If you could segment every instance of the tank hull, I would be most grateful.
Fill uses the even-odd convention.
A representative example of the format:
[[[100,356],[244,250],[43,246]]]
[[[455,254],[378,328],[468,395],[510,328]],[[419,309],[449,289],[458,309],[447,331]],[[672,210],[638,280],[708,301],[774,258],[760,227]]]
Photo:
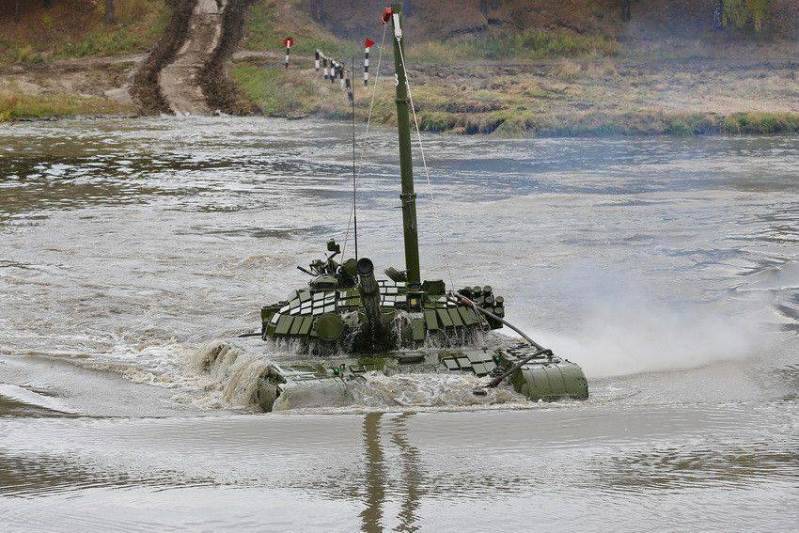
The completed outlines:
[[[266,365],[259,376],[249,403],[266,412],[299,408],[319,408],[342,407],[358,404],[359,395],[366,383],[382,376],[391,378],[412,376],[423,381],[449,376],[471,377],[475,395],[486,394],[493,377],[500,375],[509,370],[528,353],[529,347],[506,340],[498,341],[489,347],[433,348],[399,351],[378,356],[360,357],[335,357],[298,359]],[[531,401],[583,400],[588,397],[587,379],[579,366],[565,359],[542,356],[526,363],[512,373],[499,387],[504,390],[511,390]],[[220,350],[224,353],[232,350]]]

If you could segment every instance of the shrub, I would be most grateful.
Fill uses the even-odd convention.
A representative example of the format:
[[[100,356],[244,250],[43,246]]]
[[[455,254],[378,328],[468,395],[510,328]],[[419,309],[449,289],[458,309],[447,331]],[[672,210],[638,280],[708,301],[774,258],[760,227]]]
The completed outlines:
[[[743,28],[750,24],[758,33],[762,30],[768,19],[770,8],[771,0],[723,0],[723,21],[725,25],[731,24],[738,28]]]

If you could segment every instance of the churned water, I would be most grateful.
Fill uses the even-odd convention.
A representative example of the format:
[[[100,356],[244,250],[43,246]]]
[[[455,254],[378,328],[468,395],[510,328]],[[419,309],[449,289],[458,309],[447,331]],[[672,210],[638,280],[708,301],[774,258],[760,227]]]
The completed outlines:
[[[308,280],[296,268],[321,255],[330,236],[354,246],[348,229],[351,195],[349,130],[336,124],[258,119],[176,119],[75,121],[13,125],[0,129],[0,517],[3,531],[261,530],[266,531],[706,530],[793,531],[799,521],[799,142],[796,138],[600,139],[507,140],[432,135],[426,139],[431,185],[417,166],[423,273],[459,286],[489,283],[506,299],[509,317],[557,352],[581,364],[590,378],[591,400],[528,405],[508,390],[478,402],[468,378],[372,377],[355,405],[255,414],[250,401],[253,380],[268,359],[281,357],[257,341],[242,341],[209,373],[201,364],[218,341],[258,327],[258,308]],[[403,261],[394,132],[371,132],[359,187],[359,250],[381,269]]]

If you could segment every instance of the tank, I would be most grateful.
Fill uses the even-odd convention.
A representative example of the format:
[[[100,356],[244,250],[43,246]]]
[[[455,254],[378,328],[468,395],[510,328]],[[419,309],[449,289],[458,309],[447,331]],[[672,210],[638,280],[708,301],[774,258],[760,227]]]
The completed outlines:
[[[532,401],[588,398],[587,381],[580,367],[542,347],[505,320],[505,299],[488,284],[454,288],[437,278],[421,280],[411,146],[408,90],[404,60],[400,3],[385,10],[383,19],[392,35],[396,78],[396,93],[405,268],[387,267],[379,280],[373,262],[365,257],[356,257],[342,259],[341,245],[333,240],[327,241],[327,253],[307,266],[298,268],[310,277],[307,285],[290,291],[285,300],[262,306],[260,337],[278,346],[289,347],[300,356],[287,365],[271,364],[259,379],[256,402],[266,411],[272,410],[278,400],[285,406],[293,404],[306,405],[315,397],[324,397],[331,406],[352,401],[347,384],[368,372],[378,372],[389,376],[400,373],[461,373],[485,378],[485,387],[509,386]],[[508,325],[523,336],[523,342],[492,333]]]

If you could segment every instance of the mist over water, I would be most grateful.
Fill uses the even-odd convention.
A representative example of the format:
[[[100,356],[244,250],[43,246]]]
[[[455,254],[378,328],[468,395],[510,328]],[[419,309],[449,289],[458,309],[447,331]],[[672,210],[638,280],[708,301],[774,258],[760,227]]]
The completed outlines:
[[[781,337],[774,323],[772,298],[757,297],[744,301],[735,297],[723,302],[682,300],[677,297],[653,295],[649,285],[634,274],[622,279],[619,273],[588,272],[582,268],[564,273],[563,285],[574,289],[574,298],[585,303],[575,310],[575,331],[552,333],[549,343],[560,348],[576,361],[585,361],[585,369],[594,377],[618,376],[643,372],[696,368],[713,362],[742,360],[769,353],[779,342]]]
[[[509,318],[547,346],[586,369],[592,397],[585,403],[528,404],[507,389],[485,399],[471,395],[477,378],[368,375],[353,406],[287,405],[279,414],[253,415],[252,386],[267,364],[296,357],[291,350],[244,338],[221,354],[219,341],[258,328],[259,308],[308,281],[296,268],[322,255],[327,238],[346,239],[351,196],[349,131],[337,124],[259,119],[193,118],[16,124],[0,130],[0,509],[10,530],[263,529],[334,531],[441,530],[459,522],[465,531],[484,531],[503,515],[507,529],[689,529],[792,530],[797,520],[799,349],[799,190],[796,180],[799,141],[793,138],[597,139],[506,140],[449,136],[426,136],[432,191],[417,168],[422,269],[426,278],[441,278],[457,287],[490,284],[506,301]],[[403,257],[395,131],[372,131],[359,190],[359,247],[378,267],[400,266]]]

